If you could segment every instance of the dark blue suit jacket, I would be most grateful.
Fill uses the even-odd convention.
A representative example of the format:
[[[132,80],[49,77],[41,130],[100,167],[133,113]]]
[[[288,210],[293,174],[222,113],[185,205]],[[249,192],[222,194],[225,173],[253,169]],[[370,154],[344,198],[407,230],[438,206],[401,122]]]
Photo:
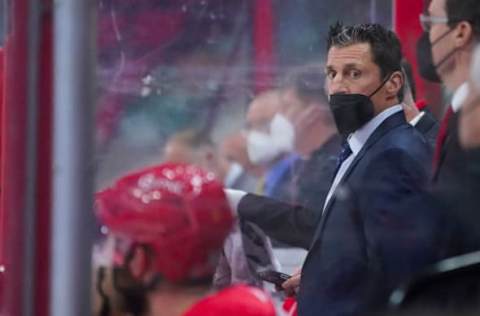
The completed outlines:
[[[431,235],[422,236],[421,229],[415,229],[424,221],[429,221],[427,217],[421,219],[413,212],[398,212],[394,206],[401,201],[415,194],[427,185],[429,177],[428,170],[431,159],[431,151],[425,139],[412,127],[405,120],[403,113],[396,113],[388,118],[373,132],[344,175],[334,195],[330,200],[318,225],[306,260],[302,270],[302,277],[299,296],[299,312],[300,316],[327,315],[362,315],[372,308],[378,307],[394,286],[417,270],[436,260],[436,256],[423,250],[431,247]]]
[[[239,216],[260,226],[268,235],[291,244],[310,249],[303,267],[299,296],[299,316],[329,316],[362,315],[386,302],[391,289],[413,273],[440,258],[434,250],[443,242],[434,239],[444,234],[436,232],[436,227],[444,227],[431,212],[417,211],[415,207],[405,209],[396,207],[403,200],[414,197],[428,183],[431,158],[430,146],[419,132],[405,121],[403,113],[396,113],[385,120],[371,135],[346,172],[334,196],[330,200],[319,222],[316,215],[324,207],[320,204],[315,212],[299,205],[290,205],[248,193],[240,202],[238,208]]]

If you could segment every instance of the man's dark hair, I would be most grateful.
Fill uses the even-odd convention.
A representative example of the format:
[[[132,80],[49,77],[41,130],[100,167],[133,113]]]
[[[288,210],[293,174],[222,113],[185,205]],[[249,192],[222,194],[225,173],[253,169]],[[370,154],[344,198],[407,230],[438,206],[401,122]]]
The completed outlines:
[[[446,0],[446,12],[449,19],[449,26],[453,27],[460,21],[468,21],[472,26],[474,37],[479,40],[480,36],[480,0]]]
[[[297,95],[302,101],[328,105],[328,100],[325,89],[325,75],[323,67],[311,65],[313,66],[305,66],[289,75],[283,85],[283,89],[293,89]]]
[[[371,44],[370,45],[374,63],[380,67],[382,79],[396,71],[401,71],[401,62],[402,58],[401,45],[399,40],[395,33],[385,28],[379,24],[361,24],[350,26],[345,26],[340,22],[331,26],[329,32],[327,40],[327,52],[333,47],[345,47],[356,44],[365,43]]]

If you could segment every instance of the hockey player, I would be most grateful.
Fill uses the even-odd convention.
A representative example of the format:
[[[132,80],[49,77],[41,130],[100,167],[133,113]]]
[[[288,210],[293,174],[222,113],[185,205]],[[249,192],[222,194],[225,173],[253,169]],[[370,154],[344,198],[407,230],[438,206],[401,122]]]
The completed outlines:
[[[103,246],[103,255],[108,254],[110,258],[97,271],[96,289],[98,304],[96,315],[173,316],[179,315],[190,316],[238,315],[251,316],[276,316],[276,311],[270,297],[261,290],[243,285],[234,286],[216,293],[210,293],[211,280],[216,266],[216,258],[233,223],[233,217],[221,185],[211,174],[191,165],[175,164],[167,164],[135,172],[120,179],[112,186],[97,194],[95,210],[98,218],[108,230],[107,239]]]

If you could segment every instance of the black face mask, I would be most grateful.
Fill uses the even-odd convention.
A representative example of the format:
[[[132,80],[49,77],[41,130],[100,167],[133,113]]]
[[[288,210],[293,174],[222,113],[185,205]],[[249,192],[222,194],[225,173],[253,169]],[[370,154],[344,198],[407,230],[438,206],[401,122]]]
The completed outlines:
[[[389,80],[390,76],[388,76],[377,89],[368,96],[360,94],[335,94],[330,96],[329,104],[339,133],[345,139],[352,133],[363,126],[375,116],[374,111],[374,106],[370,98],[378,92],[385,84]]]
[[[439,67],[451,57],[456,51],[455,49],[444,57],[439,63],[435,65],[433,61],[432,51],[432,47],[448,35],[454,29],[450,29],[432,43],[430,41],[428,32],[424,32],[421,36],[417,42],[417,60],[421,76],[428,81],[438,83],[443,82],[438,74],[437,69]]]

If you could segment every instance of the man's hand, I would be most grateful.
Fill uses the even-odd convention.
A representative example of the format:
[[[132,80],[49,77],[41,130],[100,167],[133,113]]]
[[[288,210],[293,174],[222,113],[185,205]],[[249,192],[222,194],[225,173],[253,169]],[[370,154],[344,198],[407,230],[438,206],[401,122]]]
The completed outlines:
[[[289,279],[282,284],[282,288],[284,289],[287,296],[293,296],[297,294],[299,289],[301,277],[301,269],[300,269],[292,275]]]

